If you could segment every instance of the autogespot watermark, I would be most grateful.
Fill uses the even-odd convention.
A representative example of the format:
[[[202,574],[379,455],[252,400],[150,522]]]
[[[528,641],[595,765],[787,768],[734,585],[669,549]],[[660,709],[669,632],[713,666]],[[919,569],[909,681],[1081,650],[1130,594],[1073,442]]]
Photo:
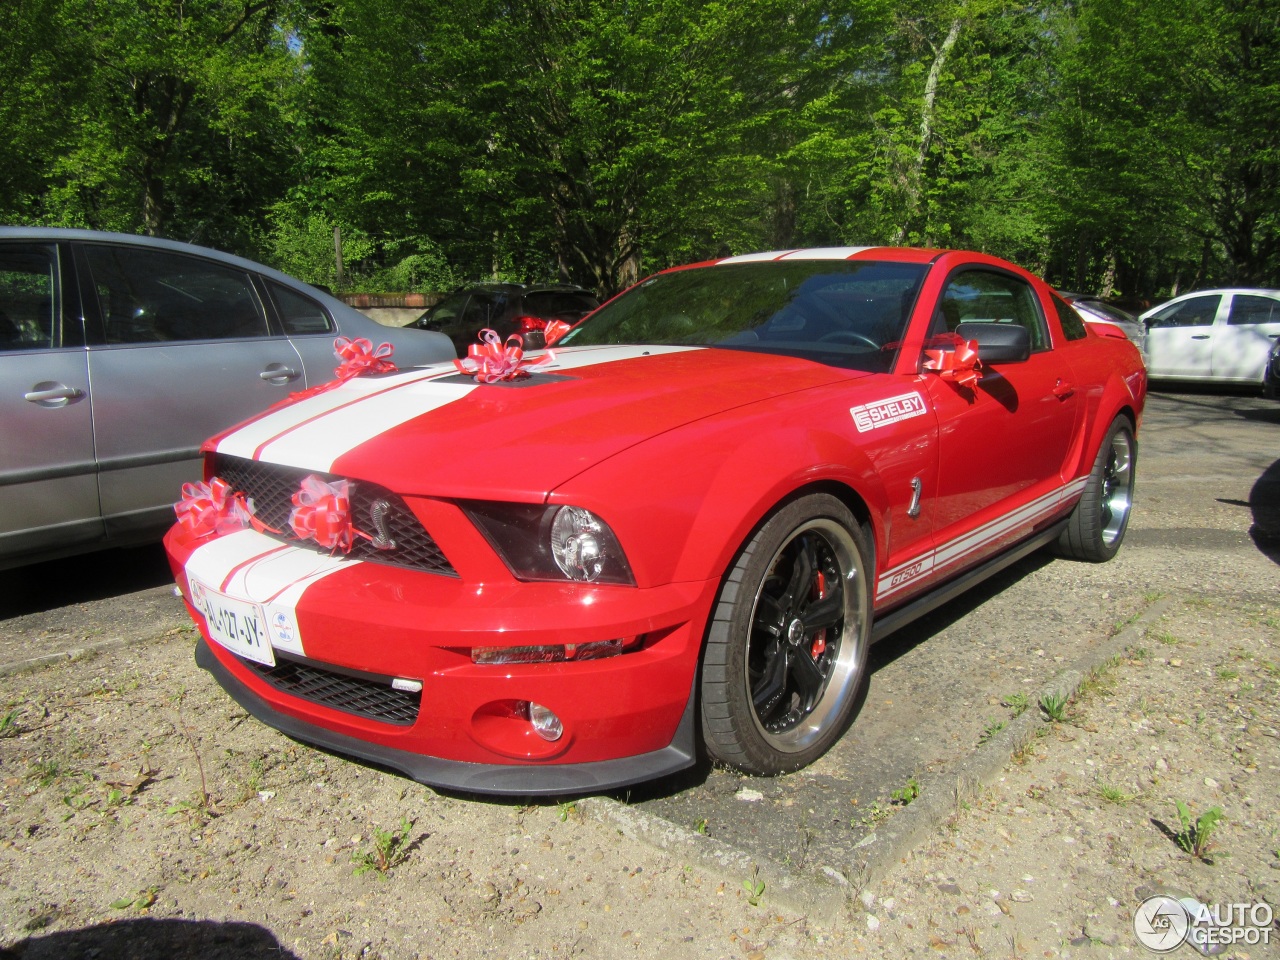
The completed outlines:
[[[1265,903],[1204,904],[1190,897],[1176,898],[1169,895],[1155,895],[1143,901],[1134,915],[1134,932],[1141,944],[1156,953],[1168,953],[1185,942],[1205,956],[1217,955],[1234,946],[1270,944],[1275,915],[1271,906]]]

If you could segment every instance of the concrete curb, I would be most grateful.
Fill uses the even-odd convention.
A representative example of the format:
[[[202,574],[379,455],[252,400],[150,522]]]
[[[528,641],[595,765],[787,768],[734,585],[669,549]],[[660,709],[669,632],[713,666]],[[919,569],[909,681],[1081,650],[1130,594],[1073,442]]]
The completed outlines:
[[[715,838],[696,833],[638,808],[629,806],[609,797],[592,797],[578,802],[584,815],[617,829],[622,835],[679,858],[695,862],[708,872],[724,881],[736,895],[744,881],[755,879],[765,884],[760,901],[769,907],[785,909],[830,927],[847,912],[852,890],[843,878],[797,874],[766,858],[755,857]]]
[[[185,627],[177,627],[131,637],[115,637],[78,647],[71,648],[35,657],[0,665],[0,677],[11,676],[78,660],[103,652],[136,645],[156,640],[187,631]]]
[[[53,665],[77,660],[102,651],[120,648],[140,642],[140,640],[121,638],[113,638],[84,646],[0,665],[0,676],[9,676],[29,672]]]
[[[861,854],[850,866],[850,875],[859,889],[879,882],[926,838],[944,825],[947,820],[961,810],[962,803],[978,796],[995,781],[1007,764],[1036,737],[1038,731],[1049,725],[1041,716],[1037,705],[1043,697],[1056,694],[1066,699],[1073,697],[1087,677],[1112,659],[1140,641],[1149,625],[1159,619],[1173,602],[1173,598],[1164,598],[1148,607],[1124,629],[1072,664],[1034,694],[1027,710],[1012,721],[1000,732],[944,773],[920,779],[920,795],[862,843]]]
[[[854,861],[847,865],[847,879],[832,869],[829,875],[798,874],[767,858],[755,857],[715,838],[702,835],[608,797],[594,797],[578,802],[584,814],[656,849],[693,861],[737,890],[742,881],[757,877],[766,884],[761,901],[805,916],[826,927],[849,915],[856,894],[882,880],[961,808],[961,803],[982,794],[1017,753],[1024,749],[1048,723],[1042,719],[1037,705],[1043,696],[1056,694],[1070,700],[1090,674],[1140,641],[1146,631],[1176,600],[1169,596],[1150,605],[1124,629],[1069,666],[1035,694],[1027,710],[945,773],[920,778],[920,795],[864,840]]]

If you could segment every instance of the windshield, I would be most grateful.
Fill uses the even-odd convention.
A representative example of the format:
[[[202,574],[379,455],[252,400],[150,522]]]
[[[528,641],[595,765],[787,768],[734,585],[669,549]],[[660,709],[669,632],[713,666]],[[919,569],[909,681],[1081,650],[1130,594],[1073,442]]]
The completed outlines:
[[[889,371],[928,265],[861,261],[796,260],[723,264],[655,275],[607,304],[559,341],[562,346],[633,344],[700,345],[783,354],[838,366],[874,372]]]

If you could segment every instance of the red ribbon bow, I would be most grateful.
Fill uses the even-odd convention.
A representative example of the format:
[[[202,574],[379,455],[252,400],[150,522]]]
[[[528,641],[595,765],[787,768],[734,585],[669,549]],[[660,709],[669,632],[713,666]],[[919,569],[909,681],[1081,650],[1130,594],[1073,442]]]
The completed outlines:
[[[210,482],[183,483],[181,501],[173,505],[179,524],[193,536],[199,538],[236,531],[252,525],[259,529],[266,527],[254,518],[252,505],[241,492],[236,491],[224,480],[215,476]]]
[[[940,378],[971,389],[975,389],[982,365],[978,357],[978,343],[972,340],[963,340],[951,334],[944,347],[940,343],[944,338],[932,338],[931,342],[940,344],[938,349],[926,349],[923,369],[939,373]]]
[[[371,541],[372,537],[353,527],[347,481],[342,479],[329,484],[313,474],[303,478],[300,489],[292,495],[293,508],[288,519],[294,534],[301,539],[311,539],[330,551],[339,550],[347,554],[351,549],[356,535]]]
[[[389,359],[395,350],[392,345],[384,342],[375,349],[369,339],[338,337],[334,342],[335,355],[341,362],[334,372],[336,379],[290,394],[280,405],[296,402],[336,388],[348,380],[361,375],[398,372],[397,366]]]
[[[454,361],[455,366],[460,372],[473,375],[478,383],[494,383],[519,379],[530,376],[530,368],[551,362],[556,358],[551,351],[532,359],[524,357],[523,340],[517,333],[509,336],[504,344],[497,332],[487,328],[479,332],[481,344],[471,344],[468,349],[468,357]]]
[[[568,331],[572,329],[572,325],[564,321],[557,319],[553,319],[546,324],[545,329],[545,344],[548,348],[553,345],[561,339]]]
[[[397,373],[397,366],[389,359],[394,351],[393,345],[385,342],[374,348],[370,339],[338,337],[334,343],[335,353],[341,363],[335,370],[335,375],[339,381],[345,381],[354,377],[366,374]]]

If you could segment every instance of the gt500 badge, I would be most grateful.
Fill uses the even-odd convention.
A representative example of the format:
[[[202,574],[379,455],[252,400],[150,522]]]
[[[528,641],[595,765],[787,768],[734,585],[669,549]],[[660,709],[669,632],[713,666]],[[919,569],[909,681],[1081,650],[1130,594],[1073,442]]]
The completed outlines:
[[[923,415],[927,412],[924,399],[917,391],[873,403],[853,407],[850,411],[859,432],[865,432],[910,418]]]

